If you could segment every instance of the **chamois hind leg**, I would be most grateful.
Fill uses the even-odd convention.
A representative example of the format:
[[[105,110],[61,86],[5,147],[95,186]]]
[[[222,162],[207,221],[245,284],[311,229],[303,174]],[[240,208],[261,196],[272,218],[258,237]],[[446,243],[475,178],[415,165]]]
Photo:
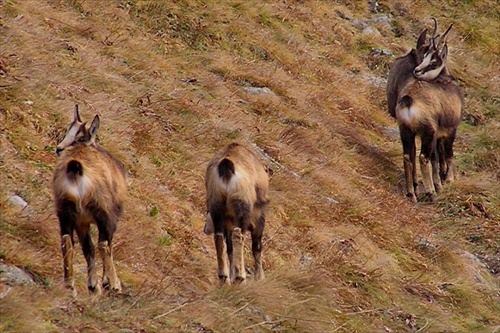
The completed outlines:
[[[217,258],[217,273],[220,285],[230,284],[230,275],[229,268],[227,262],[226,254],[229,256],[225,249],[226,244],[230,239],[228,241],[227,235],[225,231],[225,226],[224,209],[222,205],[217,206],[219,207],[212,207],[209,213],[211,217],[214,231],[214,240]]]
[[[111,218],[106,212],[99,208],[93,207],[92,211],[99,231],[98,243],[98,247],[103,263],[103,274],[102,283],[105,288],[116,291],[121,291],[121,284],[118,278],[114,264],[112,250],[112,242],[114,233],[116,230],[116,220]]]
[[[415,194],[417,186],[416,154],[415,138],[415,134],[408,128],[404,126],[400,126],[400,135],[403,147],[404,173],[405,171],[406,196],[412,200],[413,202],[417,202],[416,196]]]
[[[436,149],[438,150],[439,160],[439,178],[441,182],[441,184],[444,184],[447,172],[448,167],[447,164],[445,157],[446,156],[445,149],[445,144],[446,138],[440,138],[438,140]]]
[[[245,282],[246,278],[246,274],[244,260],[244,232],[250,228],[250,208],[248,204],[241,200],[235,200],[231,202],[231,204],[236,214],[235,218],[236,222],[236,226],[233,231],[232,237],[231,237],[233,245],[234,251],[234,281],[240,283]]]
[[[454,157],[453,146],[456,135],[456,130],[455,128],[448,137],[444,139],[443,148],[444,154],[443,152],[446,168],[440,172],[442,172],[442,177],[443,181],[449,183],[455,181],[458,177],[456,166],[454,162]]]
[[[432,153],[431,157],[432,169],[432,177],[434,185],[435,190],[438,194],[441,191],[442,185],[440,173],[440,167],[441,163],[440,162],[442,158],[442,148],[441,150],[442,144],[442,139],[438,138],[436,141],[436,145],[435,148]]]
[[[246,274],[244,262],[244,237],[241,228],[237,227],[233,229],[232,237],[231,237],[234,249],[234,257],[233,261],[232,270],[234,269],[234,282],[239,283],[244,283],[246,279]]]
[[[73,260],[74,252],[74,242],[73,237],[74,227],[76,224],[76,206],[73,202],[68,201],[58,204],[57,214],[60,222],[61,244],[61,248],[63,259],[64,280],[66,288],[70,289],[75,297],[76,295],[76,290],[74,286]]]
[[[262,266],[262,237],[265,224],[265,217],[262,213],[257,222],[256,227],[252,231],[252,253],[254,258],[255,266],[255,271],[254,273],[256,281],[264,279],[264,272]]]
[[[227,224],[225,230],[224,234],[226,245],[226,249],[228,268],[228,279],[227,283],[230,284],[234,282],[235,273],[234,260],[234,250],[232,238],[233,232]]]
[[[91,238],[90,231],[90,224],[86,221],[78,221],[81,222],[77,224],[76,230],[80,243],[82,247],[83,253],[87,263],[87,285],[89,292],[94,293],[99,293],[100,291],[99,282],[95,264],[95,254],[94,245]]]
[[[436,142],[435,133],[430,129],[422,133],[421,138],[422,143],[420,157],[420,165],[425,192],[429,197],[433,203],[437,197],[432,176],[432,169],[431,160],[435,150]]]

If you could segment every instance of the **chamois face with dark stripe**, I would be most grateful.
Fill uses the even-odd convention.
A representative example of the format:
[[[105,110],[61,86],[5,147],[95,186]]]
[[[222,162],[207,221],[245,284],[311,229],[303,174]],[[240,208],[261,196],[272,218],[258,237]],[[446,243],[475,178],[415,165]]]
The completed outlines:
[[[79,143],[81,144],[90,145],[95,144],[95,133],[98,131],[99,121],[93,122],[94,125],[89,128],[86,127],[86,123],[82,123],[79,113],[78,109],[78,105],[75,105],[74,114],[73,120],[67,128],[64,136],[60,143],[57,145],[56,150],[58,156],[62,151],[68,147]],[[99,117],[96,115],[97,119]]]
[[[74,242],[73,238],[75,231],[81,244],[88,268],[87,284],[89,291],[96,292],[100,290],[95,264],[94,247],[90,233],[90,224],[96,224],[99,232],[98,241],[98,248],[103,260],[103,270],[102,285],[114,290],[120,290],[121,286],[114,267],[112,253],[112,241],[118,220],[122,214],[124,200],[126,193],[125,170],[122,163],[107,151],[96,144],[95,138],[100,121],[97,114],[88,128],[81,120],[77,107],[75,107],[73,122],[69,125],[64,138],[56,149],[58,157],[53,176],[53,191],[57,215],[60,223],[61,239],[61,247],[63,255],[64,275],[66,286],[75,292],[73,270]]]
[[[214,239],[217,255],[219,284],[228,284],[232,282],[245,282],[246,274],[243,256],[244,234],[250,232],[252,240],[252,251],[255,263],[254,275],[256,280],[260,280],[265,276],[262,267],[262,239],[265,223],[265,211],[269,201],[267,195],[269,183],[268,176],[262,164],[252,151],[243,146],[236,143],[232,143],[216,154],[207,166],[205,179],[207,206],[207,220],[204,231],[208,234],[214,233]],[[229,266],[226,260],[225,253],[229,261]]]
[[[437,48],[431,47],[429,51],[425,54],[423,59],[421,63],[416,67],[414,71],[414,75],[417,79],[427,81],[431,81],[437,78],[443,70],[446,64],[446,59],[448,51],[446,43],[440,53]]]

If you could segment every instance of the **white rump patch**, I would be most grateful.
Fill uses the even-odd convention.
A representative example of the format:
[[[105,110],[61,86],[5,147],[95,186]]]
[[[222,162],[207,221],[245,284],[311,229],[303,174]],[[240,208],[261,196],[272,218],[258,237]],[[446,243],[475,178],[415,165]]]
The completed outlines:
[[[408,108],[408,107],[401,108],[397,110],[397,118],[400,123],[405,123],[403,124],[411,125],[419,116],[419,112],[418,108],[414,105],[413,105]]]
[[[76,181],[72,181],[67,178],[65,180],[63,184],[63,188],[64,188],[66,193],[69,194],[75,198],[79,203],[82,199],[87,193],[91,186],[91,180],[86,175],[82,175],[84,176],[78,177]]]
[[[217,182],[218,186],[219,186],[227,192],[229,192],[233,191],[237,189],[238,183],[242,176],[241,175],[237,170],[234,175],[230,178],[229,182],[226,183],[222,178],[218,176],[217,178]]]

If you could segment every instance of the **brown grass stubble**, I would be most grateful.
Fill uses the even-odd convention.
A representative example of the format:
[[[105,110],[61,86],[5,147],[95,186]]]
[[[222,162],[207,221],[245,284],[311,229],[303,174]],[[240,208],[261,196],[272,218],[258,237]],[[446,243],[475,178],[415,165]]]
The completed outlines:
[[[105,52],[115,52],[114,61],[103,55],[100,44],[109,32],[100,24],[91,35],[82,34],[86,24],[68,28],[66,24],[85,21],[69,9],[41,7],[49,22],[32,28],[37,18],[32,9],[33,3],[20,3],[27,10],[22,24],[30,24],[33,37],[26,34],[16,39],[28,45],[47,33],[67,38],[78,46],[78,58],[64,50],[54,56],[64,68],[52,65],[46,55],[60,48],[60,44],[43,43],[50,50],[36,55],[34,48],[20,47],[24,56],[15,58],[16,75],[38,79],[25,80],[20,84],[34,96],[45,96],[42,103],[36,100],[40,116],[56,114],[64,109],[65,99],[83,99],[90,111],[102,112],[108,127],[102,137],[102,143],[123,157],[134,174],[131,178],[131,198],[124,218],[117,232],[117,262],[132,299],[128,313],[153,318],[185,304],[177,295],[194,295],[184,307],[156,320],[144,320],[144,324],[165,323],[177,325],[190,319],[188,313],[196,313],[199,320],[209,327],[243,328],[269,321],[286,327],[307,330],[337,328],[347,321],[327,322],[331,308],[346,309],[357,306],[363,311],[376,305],[377,301],[349,281],[350,276],[361,277],[367,285],[384,283],[384,288],[396,303],[409,309],[411,302],[400,290],[399,279],[423,264],[430,265],[423,259],[401,262],[406,258],[419,257],[412,248],[420,234],[429,235],[433,229],[427,222],[438,217],[432,207],[413,207],[404,200],[381,175],[386,164],[372,166],[381,156],[368,154],[374,147],[365,144],[366,133],[358,136],[346,129],[356,127],[359,120],[369,126],[372,106],[363,89],[337,78],[345,75],[339,69],[333,73],[319,62],[311,65],[307,56],[300,58],[308,64],[299,68],[278,53],[276,62],[285,61],[287,66],[250,62],[241,70],[242,61],[217,63],[229,74],[219,79],[196,64],[195,57],[162,59],[153,52],[146,54],[155,61],[144,61],[134,53],[152,47],[146,38],[121,38]],[[236,138],[248,142],[255,140],[278,148],[283,153],[279,161],[290,170],[304,174],[299,180],[280,169],[272,180],[276,188],[273,199],[264,258],[270,276],[264,284],[223,291],[213,290],[214,278],[203,269],[214,255],[212,240],[199,235],[203,221],[202,194],[196,184],[201,184],[202,163],[228,134],[237,129]],[[55,259],[57,252],[51,248],[50,235],[58,232],[48,225],[43,234],[50,239],[47,248],[11,241],[4,247],[11,261],[20,264],[29,263],[38,271],[56,281],[60,275],[46,267],[58,267],[58,261],[43,262],[47,252]],[[279,99],[269,103],[272,110],[261,115],[248,112],[248,106],[239,99],[252,103],[259,102],[258,98],[247,96],[235,84],[250,77],[269,86],[279,93]],[[136,105],[137,98],[151,91],[153,103],[149,108],[156,114],[171,121],[180,131],[167,132],[160,126],[157,118],[144,115],[148,108]],[[215,82],[210,92],[216,98],[209,100],[198,94],[193,86],[182,85],[177,78],[195,73],[205,90]],[[329,87],[321,89],[309,86],[306,79],[297,74],[303,71],[327,73]],[[208,309],[242,319],[237,322],[211,320],[197,299],[212,299]],[[24,107],[17,112],[28,120],[28,130],[50,127],[48,117],[37,125],[33,123],[29,108]],[[302,253],[311,253],[315,264],[300,272],[296,266]],[[159,246],[159,235],[167,229],[175,240],[169,247]],[[50,90],[31,83],[42,80],[44,68],[50,68]],[[340,255],[335,246],[348,239],[356,251]],[[31,220],[17,236],[33,238]],[[313,127],[292,126],[282,123],[283,118],[303,122]],[[14,172],[13,188],[29,178]],[[399,247],[404,251],[395,267],[392,252]],[[399,162],[388,163],[391,174],[400,172]],[[96,73],[112,70],[122,76],[109,75],[105,80]],[[45,155],[27,150],[27,156],[41,161]],[[26,170],[32,169],[25,159],[17,157],[16,162]],[[160,168],[150,161],[153,153],[164,161]],[[324,195],[340,200],[340,204],[325,203]],[[165,74],[158,76],[153,69],[142,72],[148,66],[155,66]],[[148,216],[153,206],[159,207],[160,215]],[[29,141],[29,131],[13,134]],[[309,301],[304,293],[309,287],[315,289]],[[163,309],[157,310],[153,300],[161,300]],[[180,110],[187,109],[198,119],[192,119]],[[43,199],[40,204],[34,203],[37,211],[44,211]],[[21,219],[15,214],[10,223],[17,225]],[[43,293],[42,297],[58,299],[53,293]],[[105,311],[111,300],[103,302],[99,309]],[[98,313],[93,313],[103,326],[105,319]],[[309,321],[301,321],[298,314],[311,316]],[[256,120],[260,131],[250,130]],[[84,314],[90,314],[86,305],[81,304]],[[118,318],[125,306],[116,308]],[[57,93],[64,98],[51,102]],[[185,68],[183,73],[176,73],[174,68]],[[49,201],[50,195],[42,191],[42,196]],[[118,22],[123,23],[127,17],[119,16]],[[36,59],[33,65],[23,59]],[[200,129],[204,135],[193,138]],[[266,323],[254,327],[273,327]],[[182,154],[183,149],[197,154]],[[129,64],[117,61],[119,56]],[[295,305],[287,311],[287,304]],[[290,263],[292,268],[281,268]],[[43,223],[50,222],[50,215]]]

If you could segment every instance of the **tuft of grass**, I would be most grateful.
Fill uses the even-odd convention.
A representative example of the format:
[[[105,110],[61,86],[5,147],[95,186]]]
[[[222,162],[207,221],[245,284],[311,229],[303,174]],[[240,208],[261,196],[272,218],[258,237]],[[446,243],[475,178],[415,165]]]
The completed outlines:
[[[498,77],[497,47],[494,42],[498,25],[498,5],[493,1],[443,1],[438,7],[425,3],[381,3],[379,15],[369,12],[368,2],[284,2],[127,0],[96,2],[78,0],[12,1],[3,1],[1,23],[6,38],[0,39],[0,128],[0,211],[0,258],[6,263],[27,268],[37,276],[38,286],[15,286],[0,308],[4,330],[17,331],[73,331],[224,332],[228,331],[337,332],[495,331],[498,326],[498,282],[480,262],[486,256],[498,256],[500,189],[498,185]],[[463,87],[467,105],[455,149],[461,177],[454,184],[445,184],[436,204],[415,205],[407,201],[402,190],[402,152],[394,120],[387,115],[383,82],[390,62],[410,49],[423,27],[433,28],[429,15],[440,18],[440,27],[455,23],[449,41],[451,68]],[[124,289],[121,294],[105,293],[97,298],[86,293],[86,261],[79,250],[74,258],[78,296],[73,300],[63,287],[59,232],[50,190],[51,170],[56,160],[53,150],[77,102],[87,119],[100,114],[99,143],[124,161],[129,181],[129,196],[113,242],[113,255]],[[246,239],[245,260],[249,278],[246,284],[218,288],[213,238],[202,233],[205,221],[204,168],[217,149],[232,141],[242,142],[258,152],[267,168],[272,170],[269,209],[263,238],[265,281],[252,281],[251,239]],[[393,29],[374,36],[362,35],[348,18],[365,20],[387,14]],[[7,201],[15,193],[28,202],[29,210],[19,211]],[[253,95],[244,88],[267,87],[273,94]],[[372,48],[391,51],[394,57],[372,52]]]

